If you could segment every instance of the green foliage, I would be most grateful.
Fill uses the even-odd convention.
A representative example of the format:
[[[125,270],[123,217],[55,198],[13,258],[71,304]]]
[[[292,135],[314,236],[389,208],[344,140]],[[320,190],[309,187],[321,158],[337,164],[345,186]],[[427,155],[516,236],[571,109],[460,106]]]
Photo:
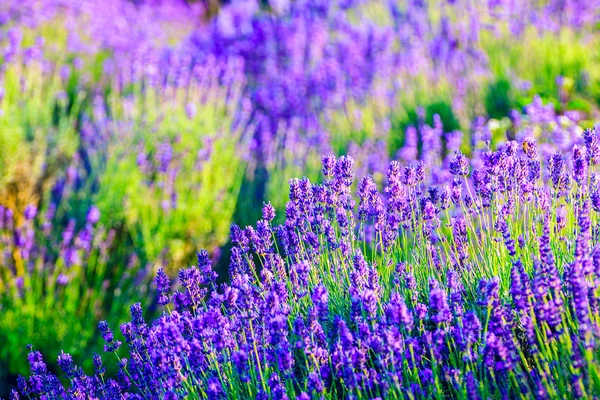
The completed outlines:
[[[598,102],[598,93],[593,89],[597,87],[600,76],[597,65],[600,58],[600,53],[596,38],[585,38],[565,28],[558,35],[540,34],[533,29],[529,29],[522,40],[514,41],[510,35],[494,35],[490,33],[482,34],[482,46],[486,53],[496,82],[491,86],[510,101],[511,96],[537,95],[557,105],[564,105],[564,98],[585,99]],[[486,109],[490,112],[487,99],[494,105],[499,98],[486,97]],[[507,89],[502,82],[514,82]]]
[[[505,79],[501,79],[488,86],[488,90],[485,99],[485,106],[487,115],[493,118],[501,118],[504,116],[509,115],[510,111],[514,108],[514,101],[511,97],[511,85],[509,81]]]
[[[38,200],[54,174],[65,167],[74,154],[78,144],[78,138],[72,113],[66,112],[66,101],[58,99],[55,94],[62,88],[58,75],[44,77],[41,70],[42,66],[36,62],[28,65],[14,64],[8,66],[4,75],[4,97],[0,104],[0,196],[5,204],[18,211],[22,211],[25,205]],[[75,99],[72,107],[74,112],[81,104],[82,97]],[[54,113],[60,116],[55,122]]]
[[[407,128],[411,126],[417,127],[424,123],[430,126],[434,126],[434,116],[437,115],[440,117],[445,132],[450,132],[456,130],[461,130],[461,125],[450,103],[443,100],[439,100],[423,106],[423,118],[420,118],[416,108],[409,108],[399,115],[397,119],[392,120],[391,130],[389,140],[390,154],[394,155],[396,151],[404,146],[404,135]]]
[[[232,129],[231,120],[224,105],[215,100],[199,105],[196,114],[191,118],[185,114],[185,105],[181,99],[154,99],[155,93],[146,93],[144,101],[157,107],[148,107],[141,104],[134,104],[126,111],[121,107],[122,101],[119,95],[110,100],[114,106],[113,111],[123,123],[131,125],[127,132],[115,132],[114,138],[109,147],[105,173],[99,178],[100,188],[96,202],[107,223],[123,224],[136,248],[145,261],[152,262],[162,259],[171,267],[181,267],[193,262],[195,251],[201,248],[214,249],[225,244],[241,183],[243,164],[237,152],[238,137]],[[147,172],[138,163],[142,158],[146,164],[156,164],[156,158],[160,157],[161,145],[172,151],[172,158],[166,170],[161,172],[150,166]]]
[[[85,257],[82,263],[69,267],[62,255],[56,255],[55,261],[51,266],[40,258],[34,261],[34,273],[24,274],[22,288],[13,283],[0,292],[0,341],[5,344],[0,349],[0,373],[27,374],[26,345],[48,346],[44,352],[53,358],[62,349],[69,352],[87,368],[91,368],[91,354],[102,346],[102,340],[93,328],[99,320],[107,318],[116,324],[127,317],[131,298],[145,292],[151,276],[143,270],[141,263],[132,261],[117,237],[112,241],[115,245],[107,247],[102,243],[110,233],[100,232],[90,254],[80,254]],[[56,241],[48,238],[42,239],[38,233],[39,239],[51,250],[58,248]],[[66,286],[56,282],[60,274],[68,274],[70,280]],[[20,257],[16,250],[13,257]],[[149,306],[148,299],[142,301]]]

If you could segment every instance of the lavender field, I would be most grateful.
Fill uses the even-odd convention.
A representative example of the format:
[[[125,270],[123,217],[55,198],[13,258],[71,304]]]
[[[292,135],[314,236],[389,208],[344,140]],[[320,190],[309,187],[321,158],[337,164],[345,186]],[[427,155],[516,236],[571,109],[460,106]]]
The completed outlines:
[[[600,0],[0,0],[0,398],[17,399],[262,399],[600,399]]]

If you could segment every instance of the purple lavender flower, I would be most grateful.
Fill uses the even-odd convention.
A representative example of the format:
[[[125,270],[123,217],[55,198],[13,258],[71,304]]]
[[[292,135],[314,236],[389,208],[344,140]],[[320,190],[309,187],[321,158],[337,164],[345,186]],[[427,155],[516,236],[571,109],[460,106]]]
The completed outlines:
[[[33,220],[37,214],[38,208],[34,205],[31,204],[26,207],[24,212],[24,216],[26,220]]]
[[[61,351],[60,355],[58,357],[57,363],[67,378],[72,379],[75,375],[75,368],[73,364],[73,360],[71,356]]]
[[[435,218],[436,214],[436,210],[432,202],[428,199],[426,199],[422,207],[422,212],[423,220],[427,221],[432,219]]]
[[[102,360],[100,355],[96,353],[95,352],[93,358],[94,370],[97,375],[102,375],[104,374],[106,370],[104,366],[103,365]]]
[[[309,285],[308,281],[311,269],[311,265],[308,261],[304,260],[294,265],[291,269],[290,275],[293,287],[294,292],[297,296],[302,297],[307,294],[307,288]]]
[[[99,221],[100,217],[100,213],[99,209],[95,206],[92,206],[88,212],[87,217],[87,222],[90,224],[94,225]]]
[[[467,176],[469,173],[469,162],[465,155],[459,151],[455,151],[454,156],[450,163],[450,172],[454,175]]]
[[[108,325],[107,321],[101,321],[98,325],[98,329],[100,330],[102,337],[106,343],[103,349],[107,352],[115,352],[120,347],[121,343],[120,341],[114,339],[114,336],[112,331]]]
[[[579,146],[574,146],[572,155],[573,163],[573,178],[577,183],[581,185],[587,177],[587,168],[588,162],[586,158],[586,148]]]
[[[329,298],[327,290],[323,285],[319,285],[315,287],[311,296],[312,301],[315,308],[315,311],[319,319],[324,320],[327,318],[329,309],[328,306],[328,302]]]
[[[553,156],[548,159],[548,167],[553,185],[555,190],[561,190],[566,188],[568,184],[569,179],[567,173],[566,165],[561,154],[556,152]]]
[[[532,137],[528,137],[523,140],[523,141],[522,145],[523,151],[527,157],[531,160],[537,159],[538,155],[537,150],[537,145],[535,141]]]
[[[195,116],[197,112],[197,108],[195,103],[191,102],[186,104],[185,109],[186,114],[189,119],[193,119]]]
[[[336,163],[336,157],[330,154],[328,155],[327,155],[322,158],[323,170],[323,174],[327,177],[332,177],[334,172],[334,170]]]
[[[170,280],[162,268],[159,268],[154,283],[156,285],[157,291],[159,295],[159,299],[158,300],[159,304],[164,305],[168,304],[170,301],[169,295],[170,287]]]
[[[441,324],[449,322],[451,317],[450,309],[447,300],[447,296],[445,291],[440,288],[436,281],[432,280],[429,285],[433,286],[430,291],[429,300],[429,311],[431,316],[431,320],[436,324]]]
[[[67,275],[60,273],[56,281],[58,285],[64,286],[68,284],[69,279]]]
[[[336,162],[334,169],[334,173],[335,177],[340,184],[346,187],[351,186],[354,178],[354,173],[353,169],[354,163],[354,159],[349,156],[341,156]]]
[[[586,156],[587,162],[589,166],[594,166],[600,164],[600,144],[597,137],[596,128],[593,128],[584,130],[583,135],[584,140],[586,149]]]
[[[271,221],[275,218],[275,210],[271,203],[267,203],[263,205],[262,214],[263,219],[270,222]]]
[[[407,186],[415,186],[418,182],[417,172],[415,168],[411,166],[408,166],[404,168],[402,183],[406,185]]]
[[[205,295],[206,290],[201,287],[203,280],[200,270],[195,266],[189,268],[180,270],[178,275],[181,286],[186,289],[186,294],[187,300],[193,307],[197,307],[203,299]]]

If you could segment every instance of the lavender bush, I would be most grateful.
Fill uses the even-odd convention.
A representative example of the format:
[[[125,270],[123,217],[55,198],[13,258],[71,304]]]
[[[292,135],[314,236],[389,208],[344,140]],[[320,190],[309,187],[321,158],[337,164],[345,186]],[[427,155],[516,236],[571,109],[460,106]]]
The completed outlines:
[[[368,174],[356,184],[352,157],[323,157],[323,182],[292,179],[284,224],[273,226],[274,210],[268,203],[263,209],[263,217],[254,227],[231,227],[230,283],[218,285],[207,252],[199,251],[197,265],[180,270],[176,287],[161,269],[155,280],[160,302],[166,307],[162,316],[151,322],[144,320],[139,302],[131,306],[131,321],[120,325],[121,337],[102,321],[98,327],[106,343],[103,350],[116,356],[120,370],[113,379],[105,375],[101,355],[94,356],[95,374],[87,375],[63,352],[57,360],[69,382],[64,384],[50,372],[36,350],[30,352],[31,377],[19,379],[19,388],[12,396],[59,398],[228,398],[432,398],[585,398],[598,393],[598,267],[600,256],[596,230],[600,198],[596,166],[600,160],[600,144],[595,130],[584,130],[568,155],[558,151],[543,160],[534,137],[503,143],[498,150],[475,149],[471,160],[458,150],[450,158],[448,168],[390,162],[382,192]],[[433,175],[447,177],[432,184]]]

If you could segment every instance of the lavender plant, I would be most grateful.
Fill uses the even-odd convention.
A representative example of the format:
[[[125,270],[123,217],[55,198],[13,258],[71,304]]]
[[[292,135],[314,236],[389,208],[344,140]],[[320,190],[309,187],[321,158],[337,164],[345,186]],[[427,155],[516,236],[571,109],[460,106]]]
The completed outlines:
[[[105,375],[100,356],[95,356],[96,373],[87,376],[64,352],[57,359],[70,383],[64,384],[48,371],[38,351],[30,351],[31,377],[19,379],[19,388],[12,396],[73,398],[81,395],[98,398],[491,398],[585,398],[598,392],[598,264],[600,249],[597,243],[598,177],[595,171],[600,152],[596,130],[585,130],[568,156],[559,151],[543,160],[534,138],[506,142],[498,150],[476,149],[471,160],[458,150],[449,157],[449,163],[434,175],[434,168],[422,162],[414,166],[391,161],[382,192],[368,174],[356,183],[352,157],[323,157],[323,181],[315,184],[306,179],[292,179],[284,224],[273,226],[274,210],[268,203],[255,227],[231,227],[230,283],[218,285],[207,252],[199,251],[197,265],[180,270],[176,287],[161,269],[154,281],[165,313],[153,322],[145,322],[139,302],[131,306],[131,321],[119,326],[123,339],[104,322],[98,324],[108,354],[126,346],[127,358],[118,357],[119,373],[112,379]]]

